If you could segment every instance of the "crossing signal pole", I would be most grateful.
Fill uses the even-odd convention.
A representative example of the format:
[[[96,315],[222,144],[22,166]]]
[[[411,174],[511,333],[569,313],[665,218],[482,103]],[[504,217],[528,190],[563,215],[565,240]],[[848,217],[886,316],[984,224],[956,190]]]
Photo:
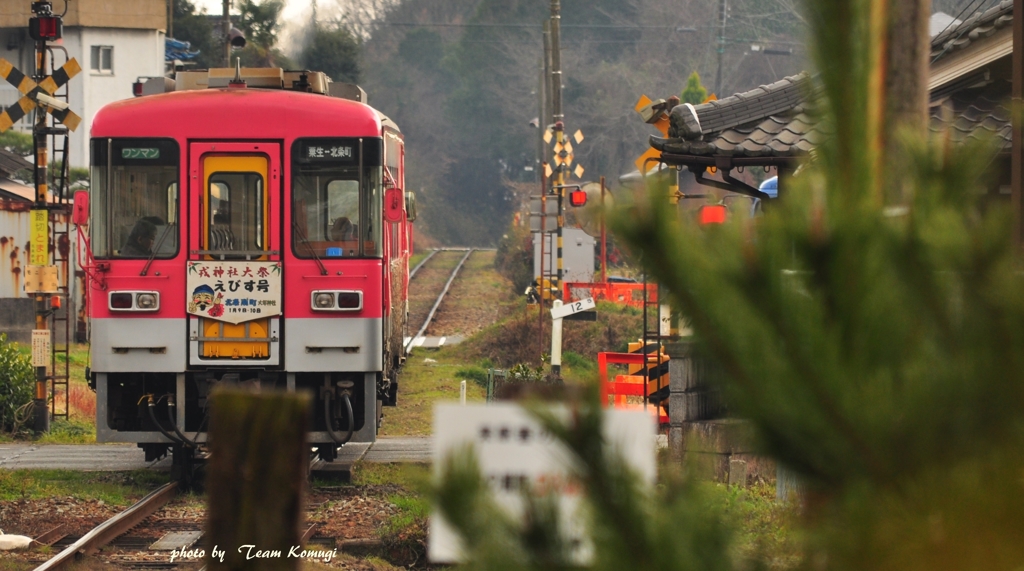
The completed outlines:
[[[28,76],[10,62],[0,57],[0,76],[23,94],[18,102],[0,113],[0,132],[5,131],[30,112],[35,110],[33,133],[35,198],[30,217],[31,222],[30,257],[25,277],[24,292],[34,296],[36,321],[32,336],[32,362],[36,377],[32,427],[38,434],[49,429],[50,413],[48,409],[47,364],[54,367],[54,387],[57,381],[55,353],[51,349],[51,332],[48,327],[48,318],[61,304],[59,295],[61,291],[56,263],[58,248],[50,231],[50,209],[63,207],[50,202],[47,179],[48,163],[47,136],[65,136],[80,124],[81,118],[71,111],[67,103],[55,97],[57,91],[82,69],[73,58],[47,76],[48,43],[62,38],[62,16],[53,13],[50,0],[34,0],[31,5],[32,15],[29,19],[29,33],[34,42],[34,67]],[[51,115],[65,127],[49,127],[47,115]],[[63,168],[68,168],[67,144],[63,151]],[[67,340],[65,340],[65,364],[67,356]],[[69,291],[65,283],[63,296]],[[65,274],[72,274],[70,267]]]
[[[556,149],[560,149],[565,141],[562,105],[562,74],[560,62],[560,0],[551,0],[551,22],[550,26],[551,46],[552,120],[556,143]],[[557,274],[557,286],[561,289],[563,278],[563,240],[564,208],[563,201],[566,164],[558,164],[554,174],[553,187],[557,192]]]
[[[35,32],[42,28],[47,28],[45,32],[33,34],[33,38],[36,42],[36,62],[35,79],[38,83],[46,77],[46,44],[48,37],[60,38],[61,19],[52,15],[52,9],[49,2],[33,2],[32,8],[34,17],[30,19],[30,30]],[[47,128],[47,113],[41,108],[37,108],[33,136],[35,156],[34,181],[36,190],[36,210],[48,215],[47,154],[46,132]],[[49,413],[47,399],[47,366],[35,362],[36,379],[33,428],[36,433],[49,431]],[[36,330],[46,331],[49,312],[46,295],[36,293]],[[46,248],[49,242],[49,220],[46,224],[47,233]],[[49,27],[42,24],[33,25],[33,21],[38,22],[50,22]],[[34,246],[32,256],[36,255]]]

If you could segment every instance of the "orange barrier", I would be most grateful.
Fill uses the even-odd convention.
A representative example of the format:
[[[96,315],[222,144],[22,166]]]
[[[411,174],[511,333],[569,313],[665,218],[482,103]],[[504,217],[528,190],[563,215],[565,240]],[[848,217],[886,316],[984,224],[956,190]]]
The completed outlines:
[[[644,377],[640,375],[617,375],[614,382],[609,382],[607,368],[608,364],[644,365],[648,355],[636,353],[598,352],[598,366],[600,385],[600,399],[602,406],[606,407],[610,404],[616,408],[639,408],[643,406],[627,404],[626,396],[647,396],[644,385]],[[649,409],[652,413],[657,415],[660,424],[665,424],[669,422],[666,409],[662,406],[651,405]],[[614,398],[613,402],[609,403],[609,396]]]
[[[568,303],[592,297],[597,301],[608,301],[632,306],[639,309],[643,309],[643,293],[644,285],[640,283],[599,283],[577,282],[563,282],[563,302]],[[657,284],[647,284],[648,304],[657,304]]]

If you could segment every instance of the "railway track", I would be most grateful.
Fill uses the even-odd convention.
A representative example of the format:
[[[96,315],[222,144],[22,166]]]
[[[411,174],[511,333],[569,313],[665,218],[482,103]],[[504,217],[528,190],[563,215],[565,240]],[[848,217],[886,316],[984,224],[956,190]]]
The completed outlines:
[[[47,571],[61,569],[68,564],[83,556],[92,555],[139,524],[173,499],[178,491],[178,482],[171,482],[155,490],[124,511],[105,521],[66,547],[56,555],[37,567],[35,571]]]
[[[202,539],[205,517],[205,507],[198,508],[188,501],[173,502],[179,489],[176,483],[169,483],[155,490],[124,511],[110,518],[81,536],[68,535],[64,524],[36,537],[37,544],[48,546],[59,553],[44,562],[34,561],[36,571],[62,569],[85,556],[94,556],[106,566],[129,570],[195,568],[200,561],[198,554],[203,547]],[[380,521],[372,521],[374,527],[398,511],[384,499],[365,499],[344,487],[311,487],[305,499],[305,521],[302,525],[298,543],[316,549],[355,549],[380,546],[379,540],[365,529],[355,538],[336,538],[340,528],[350,532],[353,528],[336,521],[339,515],[345,518],[362,515],[363,519],[377,517]],[[193,550],[188,554],[172,556],[172,548]],[[354,510],[338,505],[353,502]]]
[[[475,249],[444,249],[434,250],[410,272],[410,324],[421,324],[416,334],[405,340],[405,352],[409,353],[416,344],[417,340],[422,338],[429,326],[459,273]],[[416,284],[418,290],[414,300],[412,284]],[[425,295],[428,303],[433,300],[428,310],[424,302]],[[441,287],[440,280],[447,276],[447,279]],[[414,301],[419,302],[417,307],[413,307]],[[417,281],[413,281],[417,275],[421,276]],[[451,266],[449,273],[443,271]],[[426,265],[433,259],[433,264]],[[432,294],[436,291],[436,297]]]

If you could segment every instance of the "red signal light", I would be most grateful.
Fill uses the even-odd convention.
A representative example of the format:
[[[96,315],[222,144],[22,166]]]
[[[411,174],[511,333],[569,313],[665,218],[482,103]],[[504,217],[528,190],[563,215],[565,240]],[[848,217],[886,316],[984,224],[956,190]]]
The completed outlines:
[[[62,38],[62,23],[61,18],[54,16],[42,16],[30,18],[29,25],[30,37],[36,41],[53,41]]]
[[[701,206],[698,215],[698,222],[700,225],[715,224],[723,224],[726,220],[727,210],[726,205],[716,204]]]
[[[586,205],[587,199],[587,193],[581,190],[577,190],[569,193],[570,205],[574,207],[581,207]]]

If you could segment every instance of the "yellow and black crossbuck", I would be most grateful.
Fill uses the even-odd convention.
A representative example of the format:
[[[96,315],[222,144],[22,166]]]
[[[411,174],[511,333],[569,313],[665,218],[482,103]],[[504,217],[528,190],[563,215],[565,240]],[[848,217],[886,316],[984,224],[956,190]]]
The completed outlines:
[[[81,67],[74,57],[38,84],[15,67],[7,59],[0,58],[0,75],[24,95],[16,104],[0,113],[0,132],[5,132],[15,123],[38,106],[46,110],[69,129],[74,131],[82,121],[80,117],[51,96],[77,74],[81,72]]]

